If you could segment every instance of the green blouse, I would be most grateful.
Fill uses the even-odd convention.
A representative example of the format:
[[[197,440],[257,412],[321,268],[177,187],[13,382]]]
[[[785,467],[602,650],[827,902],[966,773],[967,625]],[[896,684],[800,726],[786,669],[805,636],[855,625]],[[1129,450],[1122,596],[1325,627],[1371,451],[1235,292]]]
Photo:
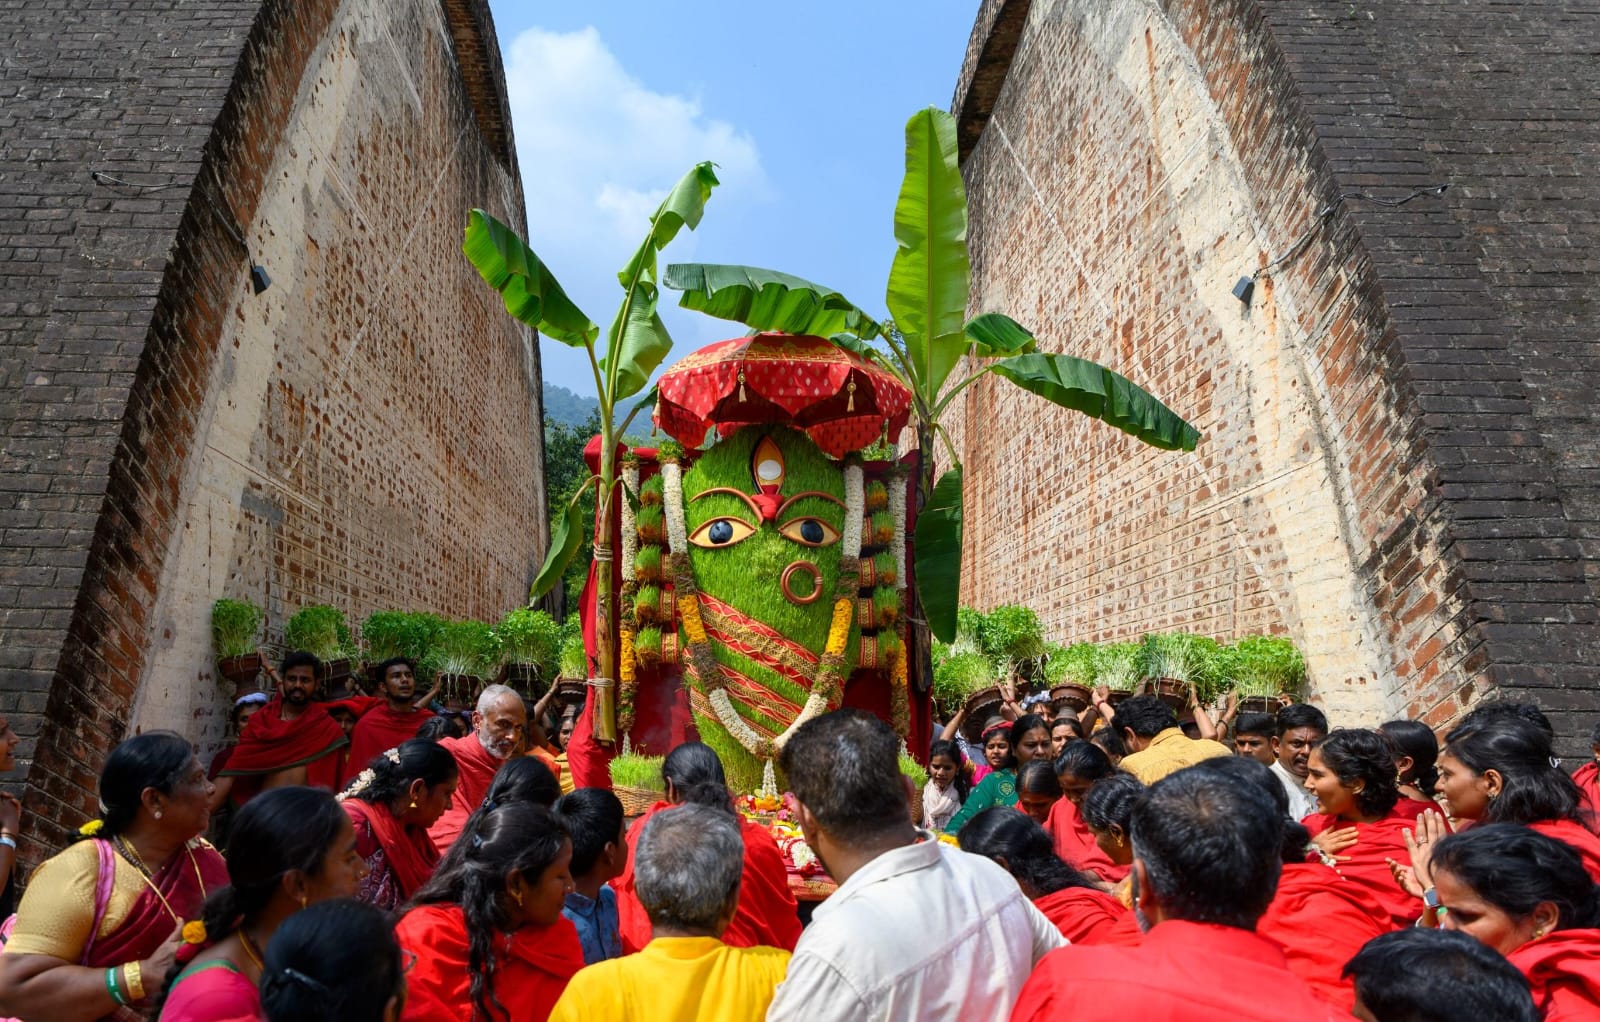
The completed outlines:
[[[1015,769],[1007,768],[991,772],[970,792],[961,809],[946,826],[945,833],[955,834],[976,814],[992,806],[1014,807],[1018,801]]]

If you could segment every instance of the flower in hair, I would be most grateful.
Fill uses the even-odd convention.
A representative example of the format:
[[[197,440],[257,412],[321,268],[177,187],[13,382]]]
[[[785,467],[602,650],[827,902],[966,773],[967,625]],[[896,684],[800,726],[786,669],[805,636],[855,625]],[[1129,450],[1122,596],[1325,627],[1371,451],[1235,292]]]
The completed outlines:
[[[384,753],[385,758],[392,764],[399,765],[401,761],[400,753],[397,748],[391,748]]]
[[[208,936],[204,921],[194,920],[185,923],[181,930],[181,937],[185,944],[198,945],[205,943]]]
[[[97,818],[89,821],[82,825],[78,831],[79,835],[85,837],[93,837],[99,834],[103,828],[104,824],[103,820]]]

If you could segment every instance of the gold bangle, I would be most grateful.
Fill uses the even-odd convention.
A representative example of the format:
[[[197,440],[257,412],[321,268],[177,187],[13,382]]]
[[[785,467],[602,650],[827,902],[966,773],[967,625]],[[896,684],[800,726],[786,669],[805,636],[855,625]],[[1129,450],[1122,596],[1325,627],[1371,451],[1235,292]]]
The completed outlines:
[[[145,1000],[145,993],[142,983],[142,963],[136,961],[125,964],[122,968],[123,986],[131,1003]]]

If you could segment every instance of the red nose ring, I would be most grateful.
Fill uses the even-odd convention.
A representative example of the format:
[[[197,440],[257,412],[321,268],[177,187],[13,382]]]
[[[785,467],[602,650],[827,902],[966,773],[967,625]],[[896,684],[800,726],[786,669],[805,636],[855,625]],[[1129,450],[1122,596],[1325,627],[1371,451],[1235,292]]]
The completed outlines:
[[[805,561],[795,561],[786,567],[781,576],[781,587],[786,599],[797,605],[806,605],[814,602],[822,595],[823,585],[819,569],[812,563]],[[802,595],[795,592],[792,586],[795,575],[801,571],[809,572],[812,578],[812,585],[809,594]]]

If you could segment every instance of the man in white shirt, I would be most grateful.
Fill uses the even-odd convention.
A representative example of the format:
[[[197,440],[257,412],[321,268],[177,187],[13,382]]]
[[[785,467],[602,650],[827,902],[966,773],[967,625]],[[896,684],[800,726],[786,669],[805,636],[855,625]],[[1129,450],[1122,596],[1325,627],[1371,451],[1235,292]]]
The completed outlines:
[[[886,724],[859,710],[841,710],[812,720],[796,731],[781,752],[780,762],[796,798],[795,812],[807,842],[840,887],[817,911],[801,937],[767,1015],[769,1022],[872,1022],[1006,1018],[1034,966],[1045,954],[1067,942],[1023,894],[1009,874],[991,861],[942,844],[912,826],[909,809],[910,785],[898,770],[898,740]]]
[[[1276,760],[1270,768],[1289,796],[1289,812],[1292,819],[1299,820],[1317,811],[1317,802],[1305,786],[1309,770],[1309,756],[1313,747],[1328,734],[1327,719],[1320,710],[1305,704],[1294,704],[1280,710],[1277,715],[1277,735],[1271,741]]]

